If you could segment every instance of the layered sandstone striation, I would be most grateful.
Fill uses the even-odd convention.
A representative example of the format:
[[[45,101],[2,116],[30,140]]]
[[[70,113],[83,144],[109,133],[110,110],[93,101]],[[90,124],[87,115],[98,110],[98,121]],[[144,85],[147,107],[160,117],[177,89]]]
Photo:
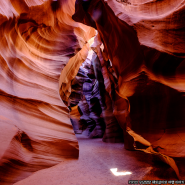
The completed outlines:
[[[81,116],[76,105],[80,102],[79,106],[86,117],[96,111],[91,105],[88,101],[88,92],[86,102],[80,95],[92,85],[95,89],[89,93],[99,100],[98,108],[101,107],[101,113],[93,114],[95,122],[105,122],[106,126],[102,135],[105,142],[122,142],[124,137],[125,148],[133,150],[140,150],[156,156],[171,166],[179,177],[178,169],[172,157],[185,157],[184,128],[184,103],[185,82],[184,78],[185,36],[184,18],[185,4],[184,0],[105,0],[91,0],[87,1],[79,0],[20,0],[16,1],[10,0],[0,1],[0,31],[1,35],[0,46],[0,131],[0,183],[9,184],[24,178],[37,170],[57,164],[65,158],[78,158],[78,143],[74,133],[70,118],[79,120]],[[92,72],[84,66],[87,61],[94,65]],[[68,107],[70,103],[74,105],[70,116]],[[89,80],[93,74],[93,80]],[[86,85],[87,81],[91,83]]]
[[[80,47],[76,33],[81,33],[81,40],[85,42],[82,38],[86,37],[87,27],[74,22],[71,17],[74,11],[73,2],[64,2],[48,1],[4,1],[0,3],[1,11],[1,23],[0,27],[1,37],[0,45],[1,49],[0,54],[0,101],[0,121],[1,139],[0,149],[1,153],[0,176],[0,180],[1,184],[9,184],[26,177],[34,171],[57,164],[67,158],[78,158],[78,143],[76,138],[70,121],[68,109],[61,99],[59,93],[59,78],[62,70],[68,61]]]
[[[72,18],[77,21],[96,28],[104,45],[103,53],[104,53],[103,59],[107,61],[110,60],[115,73],[110,79],[116,78],[116,81],[113,80],[115,89],[115,93],[112,97],[114,115],[122,128],[124,133],[125,147],[129,149],[135,149],[150,153],[160,158],[172,167],[179,178],[179,173],[176,165],[174,161],[171,157],[184,157],[184,143],[183,138],[178,134],[184,130],[183,121],[179,121],[178,116],[184,120],[184,116],[177,114],[174,108],[169,108],[169,106],[178,106],[170,103],[173,96],[178,96],[183,102],[183,97],[177,92],[184,92],[184,72],[183,68],[184,62],[184,32],[185,30],[183,22],[184,6],[184,1],[167,1],[130,1],[106,1],[101,0],[89,1],[84,1],[78,0],[76,3],[76,11]],[[170,110],[177,116],[176,121],[170,121]],[[163,99],[164,95],[163,93],[167,94],[168,99]],[[137,108],[141,109],[139,118],[138,112]],[[148,113],[150,115],[149,119],[145,121]],[[145,98],[150,101],[145,105]],[[160,109],[160,114],[156,109]],[[150,113],[146,110],[151,109]],[[140,119],[135,120],[136,116]],[[174,93],[171,88],[175,89]],[[155,87],[158,91],[154,91]],[[161,106],[164,108],[161,111]],[[140,101],[143,96],[144,98]]]

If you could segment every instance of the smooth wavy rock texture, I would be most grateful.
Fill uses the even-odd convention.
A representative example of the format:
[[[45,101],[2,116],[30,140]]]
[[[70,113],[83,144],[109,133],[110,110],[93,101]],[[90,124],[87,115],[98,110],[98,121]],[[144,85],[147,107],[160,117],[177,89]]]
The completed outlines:
[[[70,121],[68,109],[61,99],[59,93],[59,78],[62,70],[69,60],[81,47],[92,35],[91,32],[94,33],[94,29],[88,27],[73,21],[71,17],[74,12],[74,1],[36,1],[29,0],[11,1],[7,0],[0,3],[1,22],[0,29],[1,36],[0,45],[0,119],[0,135],[2,143],[0,145],[0,184],[11,184],[29,175],[34,171],[57,164],[67,158],[78,158],[78,143]]]
[[[175,0],[177,1],[169,0],[154,0],[156,1],[150,0],[126,0],[128,1],[120,0],[107,0],[107,2],[117,16],[122,20],[133,26],[137,32],[140,43],[146,46],[157,49],[157,50],[178,56],[185,56],[184,19],[184,14],[185,0]]]
[[[69,115],[68,104],[71,92],[71,87],[82,63],[87,60],[95,60],[91,57],[95,51],[101,66],[96,69],[102,72],[103,80],[99,78],[99,83],[104,83],[103,89],[100,88],[100,96],[105,93],[104,102],[106,107],[103,112],[106,128],[103,140],[107,142],[116,142],[121,140],[123,130],[125,148],[139,150],[156,156],[171,166],[179,178],[179,171],[172,157],[185,157],[184,128],[184,96],[185,88],[184,84],[185,30],[184,18],[185,0],[84,0],[5,0],[0,2],[0,32],[1,36],[0,45],[0,128],[0,138],[2,142],[0,146],[0,184],[11,184],[28,176],[35,171],[57,164],[66,158],[78,158],[78,143],[71,124]]]
[[[102,41],[104,45],[104,60],[110,60],[117,78],[117,82],[115,85],[116,94],[113,99],[114,105],[114,114],[123,130],[125,139],[125,145],[127,149],[134,149],[141,150],[152,155],[156,155],[172,167],[179,178],[179,172],[174,160],[170,157],[185,157],[184,148],[185,146],[184,139],[178,134],[183,132],[184,128],[183,122],[185,119],[183,114],[178,115],[176,109],[183,111],[185,107],[175,104],[171,104],[172,98],[177,97],[183,102],[184,100],[183,96],[185,90],[184,85],[184,34],[185,30],[184,23],[184,1],[119,1],[110,0],[106,1],[100,0],[90,0],[88,1],[76,0],[76,10],[73,19],[80,22],[97,29]],[[165,93],[167,93],[168,100],[163,99]],[[160,113],[156,110],[164,106]],[[150,101],[146,104],[144,98]],[[149,114],[149,120],[144,121]],[[181,116],[182,121],[179,120],[178,116]],[[151,109],[150,114],[147,109]],[[171,110],[174,115],[170,115]],[[138,111],[140,109],[140,118]],[[179,92],[183,92],[182,96]],[[142,101],[139,100],[143,97]],[[174,121],[169,120],[172,118]],[[174,93],[172,89],[175,89]]]

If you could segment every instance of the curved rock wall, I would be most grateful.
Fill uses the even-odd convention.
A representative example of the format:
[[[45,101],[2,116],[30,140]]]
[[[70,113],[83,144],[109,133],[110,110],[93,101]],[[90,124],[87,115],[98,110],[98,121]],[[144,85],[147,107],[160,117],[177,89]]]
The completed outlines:
[[[152,89],[160,87],[156,82],[163,84],[162,87],[168,94],[170,103],[172,95],[167,85],[179,91],[184,92],[184,72],[183,68],[184,64],[184,32],[185,30],[183,22],[184,10],[184,1],[156,1],[121,1],[117,2],[113,0],[107,1],[100,0],[86,1],[76,0],[76,10],[73,19],[77,21],[93,27],[97,29],[104,45],[104,61],[110,59],[117,78],[114,85],[116,92],[113,98],[114,109],[113,112],[124,132],[125,144],[126,148],[140,150],[153,155],[157,156],[171,166],[179,177],[178,169],[173,159],[168,156],[179,157],[184,156],[184,140],[179,136],[178,132],[184,130],[184,126],[178,123],[168,121],[163,123],[163,134],[160,136],[161,128],[161,124],[157,124],[151,121],[155,117],[159,117],[156,110],[157,106],[162,106],[158,102],[163,96],[162,91],[156,92]],[[136,115],[130,113],[132,107],[137,105],[137,101],[133,102],[134,98],[142,96],[139,91],[143,91],[146,98],[156,99],[150,107],[153,115],[147,124],[151,126],[150,134],[147,135],[148,130],[144,129],[143,122],[141,126],[133,122],[131,116],[135,117]],[[133,98],[131,104],[129,102],[129,97]],[[168,112],[168,103],[164,107]],[[161,114],[168,116],[163,110]],[[146,111],[143,106],[142,111]],[[148,115],[144,114],[144,118]],[[176,142],[174,145],[174,137]],[[157,129],[157,136],[155,132]],[[123,20],[122,22],[118,17]]]
[[[70,121],[68,109],[61,99],[59,93],[59,79],[62,70],[70,58],[75,55],[76,51],[79,50],[94,32],[94,29],[88,27],[75,22],[71,17],[74,11],[74,1],[38,1],[27,0],[11,1],[7,0],[0,3],[0,30],[1,34],[0,47],[0,128],[1,145],[0,143],[0,180],[1,184],[10,184],[27,176],[31,173],[37,170],[57,164],[66,158],[78,158],[78,143],[76,138]]]
[[[140,43],[149,47],[155,48],[160,51],[166,52],[170,54],[176,54],[174,55],[184,56],[184,43],[185,45],[184,38],[184,8],[185,4],[184,0],[179,0],[175,1],[171,0],[154,1],[150,0],[144,1],[134,1],[130,0],[126,1],[114,0],[108,0],[107,2],[114,11],[118,17],[134,27],[136,29]]]
[[[110,105],[105,112],[105,121],[107,125],[104,141],[116,141],[120,139],[121,133],[113,135],[112,130],[118,131],[120,127],[112,123],[119,123],[124,132],[125,146],[131,149],[138,149],[156,155],[171,166],[179,176],[177,167],[173,159],[167,156],[184,157],[184,143],[183,139],[184,129],[183,123],[176,125],[167,121],[161,131],[161,127],[157,127],[157,134],[153,133],[147,134],[148,130],[143,133],[144,124],[140,127],[131,119],[137,117],[135,102],[139,102],[138,97],[155,97],[159,94],[151,89],[161,87],[160,96],[161,98],[164,90],[171,99],[173,92],[166,85],[181,92],[185,92],[184,79],[184,48],[185,43],[184,10],[185,0],[141,0],[96,0],[90,1],[74,0],[16,0],[0,1],[0,31],[1,35],[0,46],[0,111],[0,137],[2,142],[0,146],[0,181],[4,184],[12,183],[27,176],[36,170],[56,164],[67,157],[78,158],[78,144],[69,118],[67,106],[69,96],[71,92],[71,82],[75,77],[81,64],[88,58],[88,54],[92,47],[100,59],[106,92],[105,104]],[[93,38],[96,34],[95,29],[97,29],[104,45],[103,56],[99,56],[100,41],[96,46],[97,38]],[[113,64],[107,69],[108,61]],[[171,100],[166,100],[166,108]],[[176,91],[174,96],[180,97]],[[148,84],[147,88],[142,84]],[[154,122],[150,122],[151,128]],[[153,100],[152,104],[157,105]]]

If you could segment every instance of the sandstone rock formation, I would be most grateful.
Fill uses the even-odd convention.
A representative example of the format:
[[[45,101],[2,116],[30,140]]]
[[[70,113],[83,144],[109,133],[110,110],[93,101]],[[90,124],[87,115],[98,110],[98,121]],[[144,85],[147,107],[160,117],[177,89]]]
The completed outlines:
[[[169,86],[179,91],[184,92],[183,79],[183,69],[179,72],[180,66],[184,63],[183,54],[184,50],[183,41],[178,40],[176,35],[180,36],[180,32],[184,33],[184,27],[180,20],[175,19],[176,12],[183,13],[184,1],[174,2],[169,5],[164,1],[160,1],[152,2],[122,1],[118,9],[115,5],[116,1],[108,1],[108,4],[102,0],[88,1],[77,0],[76,3],[76,11],[72,18],[77,21],[93,27],[98,30],[98,32],[104,45],[104,51],[105,55],[104,60],[110,59],[117,77],[117,84],[115,84],[115,89],[116,93],[113,99],[114,105],[114,114],[118,121],[124,132],[125,144],[126,148],[141,150],[156,155],[171,166],[179,177],[178,169],[173,159],[167,156],[177,157],[184,156],[183,152],[184,144],[182,137],[179,137],[178,131],[182,132],[184,128],[181,124],[168,121],[164,121],[163,124],[157,124],[154,122],[148,122],[148,126],[134,125],[130,119],[130,109],[134,104],[130,105],[128,98],[134,96],[141,96],[137,90],[145,91],[143,84],[148,84],[147,88],[159,87],[156,82]],[[151,33],[149,28],[146,30],[141,28],[146,21],[145,27],[149,27],[152,23],[147,19],[151,19],[162,22],[159,27],[152,26],[155,33]],[[167,30],[169,32],[173,30],[170,38],[162,36]],[[157,96],[162,96],[159,92],[155,93],[156,92],[152,91],[158,102]],[[116,11],[121,11],[117,14],[125,21],[120,20],[115,14]],[[151,11],[147,13],[145,10],[147,6],[151,7]],[[136,134],[131,128],[135,128],[140,135]],[[153,95],[146,91],[145,97]],[[151,105],[151,111],[153,111],[155,104]],[[171,92],[164,87],[169,94],[169,100]],[[178,22],[174,26],[173,23],[174,19]],[[171,24],[173,25],[169,28],[164,27]],[[155,6],[156,12],[152,11]],[[175,143],[172,138],[176,138]],[[150,86],[152,80],[154,83]],[[146,140],[152,140],[152,143]],[[163,26],[164,32],[161,31]],[[175,43],[172,39],[176,39]],[[176,131],[174,134],[174,127]],[[150,13],[153,13],[152,17]],[[132,114],[134,118],[136,116]],[[155,132],[157,129],[157,135]],[[159,133],[163,133],[161,136]]]
[[[1,155],[0,180],[1,184],[9,184],[27,176],[31,173],[37,170],[57,164],[65,158],[78,158],[78,144],[69,118],[68,109],[61,100],[58,86],[60,74],[63,68],[79,47],[79,43],[74,32],[76,24],[69,16],[70,11],[68,7],[71,2],[60,2],[64,4],[59,6],[59,2],[51,1],[28,1],[3,1],[1,5],[1,40],[0,45],[1,49],[0,53],[1,57],[0,62],[1,77],[0,88],[0,111],[0,117],[1,137],[8,138],[8,140],[3,140],[0,146]],[[79,26],[75,31],[84,33]]]
[[[86,68],[83,64],[86,60],[94,63],[94,72],[95,80],[96,84],[94,94],[99,93],[98,96],[102,112],[98,115],[94,115],[95,122],[100,122],[99,117],[103,118],[106,125],[103,141],[108,142],[122,142],[124,134],[124,147],[133,150],[140,150],[157,156],[171,166],[179,178],[179,171],[172,157],[185,157],[184,128],[185,115],[184,98],[185,85],[184,75],[185,39],[184,14],[185,4],[184,0],[97,0],[5,0],[0,3],[0,31],[1,35],[0,46],[0,128],[0,138],[2,142],[0,146],[0,184],[10,184],[27,176],[34,171],[57,164],[65,158],[78,158],[78,143],[70,119],[80,120],[80,115],[77,106],[72,108],[69,116],[69,104],[77,105],[79,101],[83,101],[80,96],[83,90],[85,79],[90,77],[83,74]]]

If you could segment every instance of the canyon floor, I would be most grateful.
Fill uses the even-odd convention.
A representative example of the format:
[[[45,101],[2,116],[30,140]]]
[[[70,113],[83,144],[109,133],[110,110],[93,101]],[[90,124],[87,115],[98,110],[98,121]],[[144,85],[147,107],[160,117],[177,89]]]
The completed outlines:
[[[151,156],[138,151],[128,151],[124,149],[124,143],[105,143],[100,139],[89,139],[82,135],[76,135],[79,142],[79,151],[80,151],[78,160],[65,160],[59,164],[50,168],[38,171],[33,174],[27,178],[16,183],[15,185],[124,185],[128,184],[129,179],[130,180],[177,180],[175,174],[172,169],[165,164],[161,162],[155,162]],[[132,172],[128,175],[116,176],[109,170],[113,168],[117,168],[119,172]],[[182,162],[177,163],[182,165]]]

